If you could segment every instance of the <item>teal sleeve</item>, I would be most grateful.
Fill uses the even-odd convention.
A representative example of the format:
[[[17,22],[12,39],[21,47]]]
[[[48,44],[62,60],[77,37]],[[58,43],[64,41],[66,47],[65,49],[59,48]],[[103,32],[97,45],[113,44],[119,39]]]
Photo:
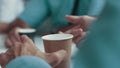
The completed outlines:
[[[46,0],[30,0],[27,2],[24,12],[18,17],[21,19],[31,26],[32,27],[38,27],[41,23],[42,25],[43,21],[47,18],[48,14],[48,6]]]
[[[105,4],[106,0],[92,0],[90,6],[89,10],[88,15],[93,16],[99,16],[99,15],[103,9]]]
[[[31,56],[22,56],[20,57],[19,57],[13,60],[7,64],[5,68],[52,68],[47,62],[37,57]]]
[[[119,5],[120,1],[120,0],[115,0],[117,1],[111,0],[107,0],[106,5],[105,3],[105,7],[102,13],[97,21],[91,25],[90,29],[90,33],[87,37],[86,40],[80,48],[78,52],[76,54],[74,58],[76,60],[72,61],[74,62],[74,67],[72,68],[120,68],[120,3]]]

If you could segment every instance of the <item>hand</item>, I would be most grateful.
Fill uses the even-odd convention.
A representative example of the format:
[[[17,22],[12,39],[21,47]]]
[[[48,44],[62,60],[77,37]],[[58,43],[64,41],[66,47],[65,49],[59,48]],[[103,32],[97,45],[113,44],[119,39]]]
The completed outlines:
[[[1,23],[0,21],[0,34],[5,33],[7,32],[9,25],[5,23]]]
[[[95,18],[94,17],[86,16],[67,16],[69,15],[66,16],[67,20],[73,25],[71,25],[67,27],[63,27],[58,30],[59,33],[64,33],[73,34],[74,35],[73,42],[75,42],[77,45],[81,39],[83,39],[86,34],[87,29],[91,22],[95,20]]]
[[[81,28],[74,28],[74,27],[64,32],[60,31],[58,33],[62,34],[63,33],[68,34],[72,34],[74,36],[73,41],[76,45],[77,47],[78,45],[78,43],[82,40],[83,40],[87,33],[88,32],[84,32]]]
[[[80,25],[78,26],[84,30],[82,31],[87,31],[88,26],[96,19],[95,17],[87,16],[88,15],[80,16],[71,16],[67,15],[66,18],[69,22],[75,26],[76,26]]]
[[[88,26],[92,23],[92,20],[93,22],[96,18],[95,17],[87,16],[88,15],[82,16],[78,16],[66,15],[66,19],[71,23],[71,25],[66,27],[66,26],[59,29],[59,30],[64,31],[65,31],[73,27],[76,27],[77,26],[81,28],[82,29],[84,30],[82,31],[87,31]]]
[[[8,57],[9,57],[13,55],[14,57],[15,58],[21,56],[35,56],[39,57],[43,59],[47,62],[53,67],[54,67],[62,61],[65,57],[67,53],[65,52],[67,51],[62,50],[52,53],[44,53],[39,50],[32,41],[32,40],[27,37],[28,36],[23,35],[22,37],[21,35],[21,42],[14,42],[15,45],[12,47],[11,47],[9,51],[12,50],[14,51],[9,53],[13,54],[8,56],[9,55],[4,55]],[[0,62],[2,60],[2,61],[0,64],[5,66],[6,64],[3,63],[7,63],[11,61],[11,59],[6,60],[8,61],[4,60],[1,59],[3,58],[1,58],[0,57]],[[5,56],[4,58],[6,58]]]
[[[16,31],[20,28],[29,28],[29,25],[24,22],[24,21],[19,18],[17,18],[17,19],[13,21],[13,22],[9,24],[9,27],[7,31],[7,36],[6,43],[5,41],[6,47],[10,48],[9,47],[13,46],[13,42],[18,41],[20,41],[18,32]]]
[[[18,32],[18,29],[21,29],[17,27],[15,28],[13,28],[9,33],[8,31],[7,37],[5,41],[6,47],[9,48],[13,46],[14,44],[14,42],[18,42],[21,41],[20,38],[20,36]]]

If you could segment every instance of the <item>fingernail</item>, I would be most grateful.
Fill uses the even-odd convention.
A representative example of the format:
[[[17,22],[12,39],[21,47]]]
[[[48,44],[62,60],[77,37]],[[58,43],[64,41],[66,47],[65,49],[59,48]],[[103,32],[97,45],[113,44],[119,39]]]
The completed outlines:
[[[57,32],[60,34],[63,34],[63,32],[61,31]]]
[[[21,35],[22,40],[26,39],[27,37],[27,35]]]
[[[80,28],[80,31],[83,32],[83,29]]]

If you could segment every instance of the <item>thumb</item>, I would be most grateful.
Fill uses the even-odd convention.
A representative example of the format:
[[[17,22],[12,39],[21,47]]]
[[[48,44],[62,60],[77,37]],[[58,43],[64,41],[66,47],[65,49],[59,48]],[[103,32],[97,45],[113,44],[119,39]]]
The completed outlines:
[[[68,21],[73,24],[76,24],[77,22],[80,18],[80,16],[67,15],[65,16]]]
[[[64,32],[60,31],[59,30],[58,34],[64,34]]]

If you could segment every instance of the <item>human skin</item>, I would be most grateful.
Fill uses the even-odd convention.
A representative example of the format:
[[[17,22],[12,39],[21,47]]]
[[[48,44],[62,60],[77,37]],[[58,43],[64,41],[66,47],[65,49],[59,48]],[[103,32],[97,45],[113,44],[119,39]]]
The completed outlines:
[[[70,26],[60,28],[58,31],[58,33],[62,33],[73,34],[74,35],[73,42],[77,44],[86,36],[88,29],[89,25],[96,19],[95,17],[84,15],[86,16],[75,16],[67,15],[66,18],[71,24]]]
[[[6,65],[7,64],[14,59],[20,56],[35,56],[43,59],[49,64],[53,67],[54,67],[60,63],[66,56],[67,54],[65,50],[60,50],[56,52],[50,53],[45,53],[39,50],[35,45],[31,39],[30,39],[25,35],[21,36],[19,37],[21,37],[21,41],[18,41],[14,42],[14,46],[8,49],[8,51],[4,53],[0,54],[0,62],[1,60],[0,65],[4,68]]]
[[[8,27],[9,25],[8,24],[4,22],[0,22],[0,34],[2,34],[6,32],[7,32]]]
[[[74,35],[73,42],[77,44],[81,41],[81,39],[85,38],[83,37],[86,36],[86,32],[88,27],[91,22],[95,20],[95,17],[88,16],[84,15],[86,16],[75,16],[67,15],[66,18],[71,24],[71,25],[63,27],[57,30],[57,33],[62,33],[73,34]],[[17,31],[18,27],[21,28],[29,28],[29,25],[25,24],[25,22],[20,19],[17,19],[11,24],[10,29],[8,33],[7,40],[6,38],[6,43],[7,47],[11,47],[13,45],[13,41],[14,42],[17,40],[19,40],[18,36],[19,36],[18,32]]]
[[[16,20],[9,24],[8,27],[6,34],[7,34],[7,38],[6,38],[5,44],[6,44],[6,47],[10,48],[13,45],[13,42],[15,42],[15,40],[19,40],[19,35],[17,31],[17,29],[19,29],[19,28],[31,28],[29,27],[30,26],[20,19],[18,18]],[[13,41],[14,40],[14,41]]]

